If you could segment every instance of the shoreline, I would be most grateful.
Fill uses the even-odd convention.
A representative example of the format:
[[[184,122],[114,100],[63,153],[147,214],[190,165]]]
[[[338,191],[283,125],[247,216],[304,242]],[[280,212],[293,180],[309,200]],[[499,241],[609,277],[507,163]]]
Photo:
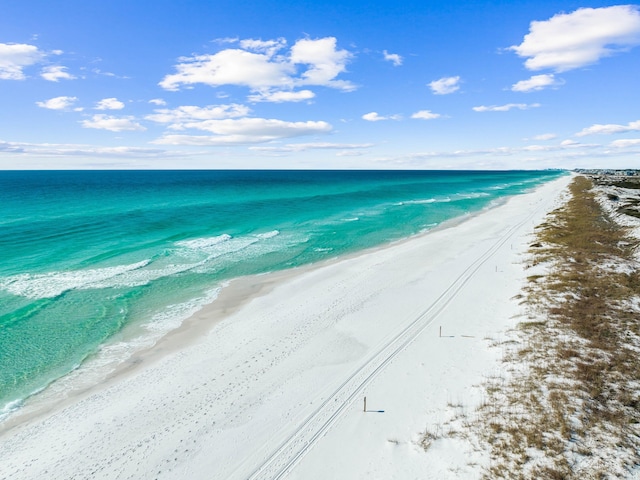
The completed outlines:
[[[410,236],[312,263],[281,270],[232,278],[210,288],[219,290],[213,301],[204,304],[198,310],[181,321],[179,326],[162,334],[151,345],[136,349],[127,358],[120,361],[108,372],[104,372],[92,380],[86,379],[86,363],[97,358],[100,352],[94,353],[73,370],[62,377],[58,378],[20,402],[20,407],[0,422],[0,437],[22,423],[32,421],[53,411],[64,407],[135,372],[162,359],[165,355],[190,345],[201,335],[209,333],[222,320],[235,312],[254,299],[269,292],[276,285],[313,270],[323,268],[347,260],[389,249],[445,229],[453,228],[471,219],[507,203],[511,198],[530,193],[519,194],[500,198],[479,210],[455,217]],[[75,374],[80,376],[63,390],[62,395],[56,395],[52,398],[42,398],[42,394]],[[124,339],[117,342],[108,341],[102,346],[108,346],[121,341],[128,342],[145,337],[137,333],[128,338],[126,330],[119,333]],[[542,186],[538,184],[532,191]]]
[[[217,301],[202,309],[157,343],[146,358],[142,358],[124,375],[116,375],[95,390],[91,389],[46,413],[0,434],[11,442],[6,450],[15,465],[21,454],[11,447],[26,442],[51,441],[45,433],[30,441],[24,436],[38,426],[58,424],[74,438],[72,425],[80,410],[91,418],[80,417],[83,431],[96,422],[95,407],[109,405],[103,416],[123,425],[141,425],[128,412],[129,407],[153,424],[133,436],[158,431],[158,412],[200,406],[200,419],[208,414],[226,424],[225,428],[209,426],[199,434],[183,431],[182,424],[172,424],[175,431],[147,456],[131,453],[144,468],[157,463],[159,452],[177,439],[193,438],[199,449],[196,453],[183,452],[167,478],[178,478],[178,472],[192,471],[190,464],[203,465],[209,461],[203,455],[202,445],[216,445],[225,432],[238,439],[243,438],[242,425],[249,424],[260,431],[259,438],[275,439],[285,437],[289,422],[299,422],[313,412],[315,407],[305,405],[303,398],[307,386],[314,386],[320,399],[329,397],[345,369],[350,370],[374,351],[376,346],[393,338],[397,327],[386,322],[367,332],[368,315],[385,313],[391,318],[398,313],[405,324],[415,312],[415,285],[423,280],[425,271],[400,271],[394,257],[399,254],[404,266],[411,266],[424,245],[438,246],[443,257],[426,270],[433,277],[438,265],[451,261],[463,268],[466,260],[456,260],[456,256],[466,257],[466,249],[446,244],[447,237],[453,238],[478,224],[500,222],[500,216],[491,213],[513,203],[514,199],[540,197],[546,185],[568,183],[567,176],[538,186],[533,192],[511,197],[505,204],[468,217],[450,228],[436,229],[380,247],[303,267],[237,280],[222,291]],[[225,461],[224,474],[239,476],[248,471],[247,462],[255,461],[267,447],[262,444],[260,451],[240,465],[231,459]],[[274,398],[287,398],[290,406],[286,422],[271,410]],[[254,408],[266,414],[271,423],[252,422]],[[273,362],[262,375],[274,377],[267,380],[261,377],[260,355]],[[448,272],[430,280],[435,288],[456,272]],[[213,336],[236,341],[248,348],[225,344]],[[142,398],[156,406],[140,412]],[[381,263],[388,275],[397,275],[388,280],[379,276]],[[175,383],[165,384],[162,376],[177,375]],[[323,294],[320,300],[306,292],[312,288]],[[243,351],[229,361],[223,352]],[[148,378],[157,380],[158,392],[147,392],[153,383]],[[321,350],[326,355],[319,366],[314,359]],[[134,472],[131,461],[119,471]],[[270,354],[257,343],[263,340],[267,349],[279,350]],[[138,403],[123,396],[125,391],[139,399]],[[283,319],[273,318],[263,312],[277,312]],[[263,388],[257,391],[249,388],[255,381]],[[391,297],[394,302],[402,298],[408,305],[389,303]],[[471,249],[478,241],[463,239]],[[94,431],[89,437],[98,442],[100,434]],[[201,371],[205,364],[214,370],[209,373]],[[300,383],[294,386],[289,378],[300,378]],[[291,296],[291,291],[300,292],[300,299]],[[229,414],[241,423],[236,428]],[[212,395],[213,403],[201,403]],[[118,436],[112,429],[105,427],[111,433],[109,437]],[[76,450],[84,451],[85,447],[77,443]],[[220,380],[231,373],[231,381]],[[355,324],[365,328],[354,332]],[[353,324],[345,323],[347,316],[353,320]],[[216,384],[210,389],[204,387],[211,383]],[[230,393],[224,397],[225,385]],[[292,349],[289,340],[299,348]]]

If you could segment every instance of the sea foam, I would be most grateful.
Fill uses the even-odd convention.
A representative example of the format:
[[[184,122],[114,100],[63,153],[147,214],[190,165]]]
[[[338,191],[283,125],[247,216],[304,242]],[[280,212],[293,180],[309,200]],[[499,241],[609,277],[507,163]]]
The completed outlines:
[[[38,274],[20,274],[0,279],[0,289],[14,295],[34,299],[54,298],[72,290],[82,290],[116,288],[128,288],[146,285],[155,280],[197,269],[197,273],[203,273],[202,268],[215,259],[239,252],[261,241],[272,239],[281,233],[277,230],[235,238],[228,234],[175,242],[177,250],[169,251],[168,264],[161,265],[151,260],[146,260],[135,263],[110,267],[80,270],[60,271]],[[258,250],[247,256],[251,257],[281,248],[276,245]]]
[[[150,262],[146,260],[137,263],[103,268],[44,273],[45,274],[20,274],[0,280],[0,288],[14,295],[35,299],[48,298],[54,298],[69,290],[84,288],[95,288],[91,285],[100,285],[108,280],[112,280],[127,273],[147,266]]]

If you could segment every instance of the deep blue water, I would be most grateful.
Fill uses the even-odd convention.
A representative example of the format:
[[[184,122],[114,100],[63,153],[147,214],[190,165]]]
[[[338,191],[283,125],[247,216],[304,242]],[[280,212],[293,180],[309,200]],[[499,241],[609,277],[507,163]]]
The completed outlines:
[[[18,406],[23,399],[89,361],[99,364],[116,362],[135,348],[153,341],[212,298],[223,281],[239,276],[289,268],[372,247],[427,230],[449,219],[478,211],[507,196],[520,194],[563,173],[547,171],[473,172],[453,171],[63,171],[0,172],[0,414]],[[135,332],[127,337],[122,331]]]

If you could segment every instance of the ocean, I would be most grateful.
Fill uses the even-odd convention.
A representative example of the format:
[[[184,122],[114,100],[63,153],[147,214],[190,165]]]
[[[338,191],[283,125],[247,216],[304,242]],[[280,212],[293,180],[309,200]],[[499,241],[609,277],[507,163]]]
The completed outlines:
[[[477,212],[564,174],[558,171],[74,171],[0,171],[0,422],[35,395],[60,396],[77,381],[98,381],[137,351],[150,346],[207,303],[213,302],[225,283],[236,277],[286,269],[316,262],[406,238],[427,231],[448,220]]]

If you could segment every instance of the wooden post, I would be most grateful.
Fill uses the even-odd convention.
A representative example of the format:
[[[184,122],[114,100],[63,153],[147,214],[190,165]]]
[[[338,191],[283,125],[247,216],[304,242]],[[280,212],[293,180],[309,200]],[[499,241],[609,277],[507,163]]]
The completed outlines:
[[[443,336],[442,335],[442,328],[440,325],[439,330],[439,337]]]
[[[367,404],[366,395],[364,398],[364,405],[363,412],[366,412],[366,402]]]

